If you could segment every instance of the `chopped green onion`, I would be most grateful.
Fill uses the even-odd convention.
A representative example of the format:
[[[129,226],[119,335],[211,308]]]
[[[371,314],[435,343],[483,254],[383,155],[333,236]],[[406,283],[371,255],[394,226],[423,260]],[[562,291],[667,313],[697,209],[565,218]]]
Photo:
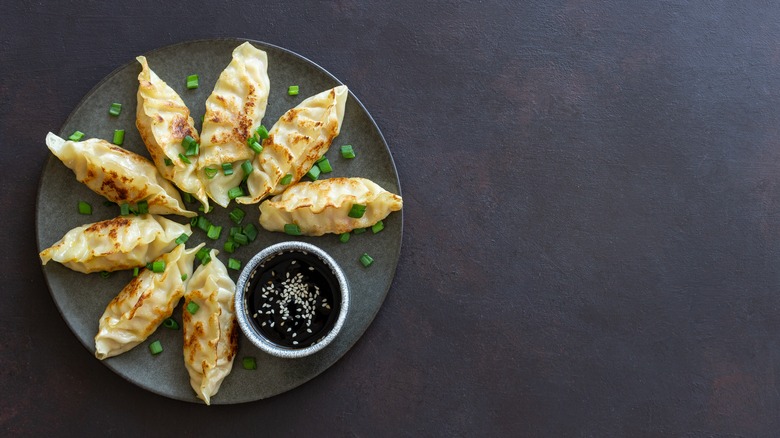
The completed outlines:
[[[186,87],[189,89],[197,89],[199,86],[199,78],[197,74],[193,74],[195,75],[191,75],[187,76],[186,81]]]
[[[160,341],[156,340],[149,345],[149,349],[152,355],[156,355],[162,352],[163,348]]]
[[[91,215],[92,213],[92,206],[88,203],[84,201],[79,201],[78,204],[78,212],[83,215]]]
[[[233,173],[233,167],[232,163],[224,163],[221,165],[223,170],[224,175],[232,175]]]
[[[77,130],[74,133],[70,135],[68,139],[72,141],[79,141],[86,135],[82,132]]]
[[[262,125],[259,125],[261,126],[257,128],[256,132],[261,141],[269,137],[269,133],[267,129]]]
[[[233,258],[229,258],[228,261],[228,268],[231,269],[236,270],[240,270],[241,268],[241,262],[238,260]]]
[[[250,242],[249,241],[248,237],[244,234],[240,233],[236,233],[233,237],[232,235],[233,240],[237,243],[241,245],[246,245]]]
[[[352,159],[356,156],[354,151],[352,145],[344,145],[342,146],[341,147],[341,154],[343,158],[348,159]]]
[[[133,272],[133,277],[137,277],[138,276],[140,271],[139,267],[134,267]]]
[[[152,263],[152,271],[155,273],[163,273],[165,270],[165,261],[163,260],[157,260]]]
[[[228,196],[230,200],[234,199],[238,197],[244,196],[244,194],[243,189],[239,186],[231,188],[228,192]]]
[[[213,225],[211,223],[206,217],[202,216],[198,216],[198,220],[197,224],[198,228],[199,228],[205,232],[208,232],[210,227]]]
[[[169,329],[178,330],[179,326],[176,320],[170,317],[163,321],[163,325],[164,327]]]
[[[284,232],[289,235],[301,235],[302,233],[298,225],[293,223],[291,224],[285,224],[284,227]]]
[[[218,240],[221,234],[222,228],[221,226],[210,225],[207,235],[210,239],[214,240]]]
[[[261,153],[263,149],[262,145],[259,143],[255,137],[249,137],[247,141],[249,147],[256,153]]]
[[[317,165],[322,173],[329,173],[333,171],[332,167],[328,159],[324,157],[317,164]]]
[[[179,245],[186,243],[188,241],[189,237],[187,234],[184,233],[180,235],[175,241],[176,244]]]
[[[190,148],[193,144],[197,143],[195,139],[191,136],[190,135],[186,135],[182,140],[181,142],[181,146],[186,150]]]
[[[367,231],[366,228],[359,228],[354,230],[353,229],[353,233],[357,235],[357,234],[361,234],[366,232]]]
[[[190,301],[186,306],[186,310],[191,314],[194,315],[198,311],[200,306],[196,303],[194,301]]]
[[[232,221],[237,224],[240,224],[245,216],[245,212],[239,208],[236,208],[230,212],[229,216]]]
[[[244,357],[242,360],[242,365],[244,369],[249,370],[256,370],[257,366],[255,357]]]
[[[185,273],[181,275],[181,279],[182,281],[186,281],[188,277],[188,274]]]
[[[373,225],[372,225],[371,229],[374,234],[375,234],[383,230],[384,228],[383,221],[380,220],[380,221]]]
[[[145,267],[147,270],[151,270],[152,268],[152,263],[150,262],[151,263],[147,263]]]
[[[233,237],[235,234],[240,233],[241,233],[242,229],[240,226],[233,226],[235,227],[231,227],[229,233],[229,237]]]
[[[144,200],[139,202],[136,204],[138,211],[139,214],[145,214],[149,213],[148,202],[149,201]]]
[[[214,210],[215,206],[212,205],[207,207],[202,204],[198,207],[198,211],[202,212],[205,214],[207,214]]]
[[[345,232],[345,233],[340,234],[339,239],[341,243],[346,243],[348,242],[350,238],[350,234],[349,232]]]
[[[229,240],[224,243],[223,247],[226,252],[230,253],[234,253],[237,248],[237,246],[235,242],[231,240]]]
[[[243,234],[246,235],[250,242],[254,241],[258,234],[258,232],[254,224],[250,223],[245,226],[243,230]]]
[[[317,180],[321,172],[320,168],[316,165],[314,165],[309,171],[306,175],[308,177],[313,181]]]
[[[218,173],[218,169],[210,167],[205,167],[204,170],[205,174],[208,179],[213,179],[216,174]]]
[[[189,193],[188,192],[184,192],[182,196],[183,200],[188,203],[192,203],[194,200],[193,196]]]
[[[206,264],[211,260],[210,255],[210,249],[206,247],[202,247],[196,254],[196,258],[203,264]]]
[[[288,87],[288,95],[293,96],[295,96],[299,94],[299,86],[297,85],[292,85]]]
[[[179,152],[178,156],[182,162],[183,162],[186,164],[192,164],[191,162],[184,154],[180,153]]]
[[[122,108],[122,104],[118,103],[112,103],[109,110],[109,114],[113,116],[119,116],[120,113]]]
[[[124,130],[115,130],[114,132],[113,139],[113,143],[117,145],[122,145],[123,143],[125,132]]]
[[[130,213],[130,208],[129,204],[125,203],[124,203],[120,205],[120,215],[125,216],[129,215]]]
[[[111,274],[110,272],[106,271],[101,271],[100,274],[102,278],[108,278]]]
[[[241,166],[243,171],[244,171],[244,179],[246,179],[252,172],[254,170],[252,165],[250,161],[248,160],[247,160],[243,162]]]
[[[374,261],[374,259],[366,253],[365,252],[362,256],[361,254],[360,260],[361,264],[365,267],[369,267]]]
[[[164,164],[167,166],[173,166],[174,163],[173,162],[171,159],[166,157],[165,159],[164,157]]]
[[[349,217],[354,218],[361,218],[365,215],[366,205],[357,204],[353,204],[348,214]]]
[[[195,142],[194,142],[187,148],[185,152],[185,156],[195,156],[199,155],[199,143]]]
[[[191,218],[190,222],[191,226],[196,226],[198,225],[199,217],[197,216],[192,218]]]
[[[292,179],[292,174],[288,173],[281,179],[280,184],[283,185],[287,185],[291,183]]]

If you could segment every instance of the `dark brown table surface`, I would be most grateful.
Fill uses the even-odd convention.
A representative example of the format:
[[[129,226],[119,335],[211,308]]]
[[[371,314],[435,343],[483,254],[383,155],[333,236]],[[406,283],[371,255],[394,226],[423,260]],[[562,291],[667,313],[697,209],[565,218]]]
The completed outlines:
[[[257,435],[414,436],[777,436],[780,424],[780,3],[764,1],[460,1],[206,2],[2,2],[0,34],[0,203],[2,222],[0,333],[0,435],[133,435],[198,436]],[[319,63],[352,88],[374,117],[390,144],[403,187],[405,225],[401,260],[384,306],[359,343],[328,371],[299,388],[271,399],[239,405],[209,407],[166,399],[129,384],[96,360],[73,336],[52,301],[38,263],[34,224],[36,189],[46,158],[45,133],[58,130],[74,106],[100,79],[142,52],[181,41],[226,36],[251,38],[286,47]]]

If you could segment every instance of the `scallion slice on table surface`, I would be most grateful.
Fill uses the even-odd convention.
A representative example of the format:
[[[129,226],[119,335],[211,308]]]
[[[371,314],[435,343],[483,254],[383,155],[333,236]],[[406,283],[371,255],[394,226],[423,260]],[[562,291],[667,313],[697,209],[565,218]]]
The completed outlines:
[[[80,214],[85,215],[91,215],[92,213],[92,206],[88,203],[84,201],[79,201],[78,204],[78,210]]]
[[[160,341],[156,340],[149,345],[149,349],[152,355],[156,355],[161,353],[163,350],[163,348]]]

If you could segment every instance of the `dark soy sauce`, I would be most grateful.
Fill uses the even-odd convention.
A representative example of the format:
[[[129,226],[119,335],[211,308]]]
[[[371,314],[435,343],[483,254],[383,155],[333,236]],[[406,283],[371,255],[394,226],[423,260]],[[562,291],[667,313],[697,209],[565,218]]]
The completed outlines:
[[[258,330],[271,342],[280,346],[293,349],[305,348],[314,344],[324,337],[335,323],[339,313],[341,303],[340,294],[334,292],[338,290],[338,280],[330,268],[316,256],[310,253],[296,250],[274,255],[256,268],[250,280],[246,298],[250,319]]]

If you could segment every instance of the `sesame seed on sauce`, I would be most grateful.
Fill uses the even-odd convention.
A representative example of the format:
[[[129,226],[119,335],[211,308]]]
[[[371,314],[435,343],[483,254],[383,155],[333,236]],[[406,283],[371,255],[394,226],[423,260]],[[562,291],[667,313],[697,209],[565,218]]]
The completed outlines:
[[[282,346],[301,348],[314,344],[324,337],[337,318],[340,301],[339,295],[332,292],[338,287],[338,281],[328,267],[317,257],[304,252],[294,252],[278,253],[258,267],[256,280],[250,282],[247,303],[252,313],[254,322],[261,332],[272,342]]]

